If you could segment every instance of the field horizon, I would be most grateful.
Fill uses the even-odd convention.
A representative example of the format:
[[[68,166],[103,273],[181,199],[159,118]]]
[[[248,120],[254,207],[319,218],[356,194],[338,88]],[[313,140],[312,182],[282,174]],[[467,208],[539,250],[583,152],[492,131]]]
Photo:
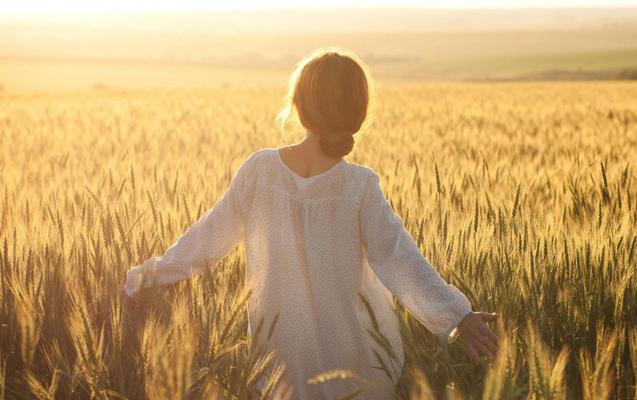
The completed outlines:
[[[406,82],[592,80],[631,80],[637,77],[637,8],[584,9],[442,10],[402,8],[351,10],[296,10],[176,12],[130,12],[126,13],[31,15],[6,15],[0,19],[0,86],[9,91],[88,89],[94,86],[138,87],[215,87],[227,85],[284,84],[297,61],[319,47],[338,46],[355,52],[369,65],[373,78],[380,83]]]

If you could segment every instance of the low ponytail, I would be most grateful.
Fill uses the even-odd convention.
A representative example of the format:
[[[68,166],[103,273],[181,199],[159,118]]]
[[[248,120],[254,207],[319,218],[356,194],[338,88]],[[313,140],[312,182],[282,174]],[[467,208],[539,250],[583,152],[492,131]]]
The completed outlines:
[[[352,150],[355,142],[353,134],[345,132],[346,133],[326,134],[321,134],[319,142],[321,149],[326,155],[339,158],[349,154]]]

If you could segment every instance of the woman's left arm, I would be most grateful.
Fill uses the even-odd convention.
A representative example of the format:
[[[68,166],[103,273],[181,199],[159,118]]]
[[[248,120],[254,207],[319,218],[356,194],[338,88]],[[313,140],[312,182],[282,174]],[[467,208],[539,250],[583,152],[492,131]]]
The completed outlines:
[[[245,188],[248,165],[252,157],[250,157],[242,165],[233,176],[228,189],[212,208],[207,211],[160,256],[151,257],[139,265],[132,268],[127,272],[126,281],[123,290],[129,297],[134,298],[143,287],[160,286],[168,285],[188,278],[203,271],[220,260],[239,244],[244,237],[245,223],[241,202]]]
[[[470,303],[466,296],[454,286],[447,283],[423,255],[418,245],[405,227],[402,218],[395,212],[383,193],[379,183],[380,177],[374,172],[369,177],[368,185],[361,202],[360,213],[361,237],[369,264],[379,279],[421,323],[442,340],[449,342],[460,336],[466,340],[471,356],[485,355],[493,359],[497,351],[497,338],[485,322],[495,320],[495,315],[473,311]]]

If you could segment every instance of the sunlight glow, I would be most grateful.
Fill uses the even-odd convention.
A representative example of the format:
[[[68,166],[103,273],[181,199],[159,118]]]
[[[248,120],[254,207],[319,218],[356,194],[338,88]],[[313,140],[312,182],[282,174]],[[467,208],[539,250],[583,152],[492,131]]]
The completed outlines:
[[[530,1],[490,0],[477,1],[467,0],[403,0],[399,1],[381,0],[323,0],[319,1],[299,0],[270,0],[266,1],[252,0],[219,1],[193,0],[113,0],[107,1],[91,0],[5,0],[0,3],[0,10],[8,12],[34,12],[38,13],[61,12],[130,11],[159,10],[243,10],[305,8],[347,8],[370,7],[414,7],[463,9],[468,8],[529,8],[552,7],[632,7],[637,6],[637,0],[619,0],[611,1],[577,0]]]

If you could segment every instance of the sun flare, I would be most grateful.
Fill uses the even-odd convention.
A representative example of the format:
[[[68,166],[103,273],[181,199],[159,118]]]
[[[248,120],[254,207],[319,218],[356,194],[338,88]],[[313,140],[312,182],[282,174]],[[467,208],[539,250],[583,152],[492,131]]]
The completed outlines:
[[[112,0],[107,2],[96,0],[59,0],[55,1],[41,0],[10,0],[0,3],[0,10],[10,12],[58,13],[79,12],[166,10],[236,10],[316,8],[419,7],[449,9],[458,8],[462,9],[481,8],[528,8],[551,7],[621,7],[637,5],[637,0],[596,1],[592,0],[569,0],[537,1],[523,0],[519,1],[499,0],[474,1],[470,0],[403,0],[399,1],[379,0],[273,0],[264,1],[254,0],[216,1],[194,0],[140,0],[132,2],[125,0]]]

